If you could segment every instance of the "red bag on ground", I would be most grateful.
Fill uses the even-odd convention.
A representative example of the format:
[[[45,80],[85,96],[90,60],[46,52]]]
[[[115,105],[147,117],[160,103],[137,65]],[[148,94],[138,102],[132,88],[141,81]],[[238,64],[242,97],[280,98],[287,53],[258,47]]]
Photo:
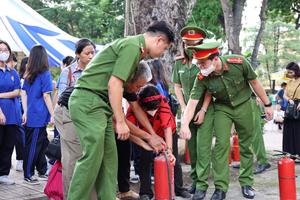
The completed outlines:
[[[60,161],[56,161],[51,170],[49,175],[47,183],[44,189],[44,193],[47,195],[50,200],[63,200],[63,194],[62,175],[62,165]]]

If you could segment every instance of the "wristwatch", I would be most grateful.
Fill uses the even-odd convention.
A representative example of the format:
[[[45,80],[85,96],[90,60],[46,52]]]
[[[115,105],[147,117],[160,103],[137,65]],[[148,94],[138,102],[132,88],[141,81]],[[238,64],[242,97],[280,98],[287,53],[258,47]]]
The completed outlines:
[[[272,102],[268,103],[270,104],[264,104],[265,107],[271,107],[272,106]]]

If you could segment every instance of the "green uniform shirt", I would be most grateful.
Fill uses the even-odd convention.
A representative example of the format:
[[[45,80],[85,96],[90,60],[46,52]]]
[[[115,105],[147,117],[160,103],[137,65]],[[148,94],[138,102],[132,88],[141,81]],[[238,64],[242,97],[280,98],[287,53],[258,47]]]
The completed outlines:
[[[82,74],[82,75],[78,80],[74,88],[84,88],[94,92],[99,95],[108,98],[108,83],[111,76],[112,75],[117,77],[125,82],[129,80],[136,69],[141,59],[142,48],[145,48],[145,42],[143,34],[140,35],[127,37],[122,39],[118,39],[108,46],[94,57]]]
[[[250,64],[243,56],[237,55],[230,55],[226,56],[221,56],[219,57],[222,63],[223,73],[216,75],[216,74],[206,77],[201,80],[196,79],[194,86],[191,93],[191,99],[200,99],[203,95],[206,90],[215,98],[216,103],[228,105],[232,107],[236,107],[246,101],[250,98],[252,92],[248,82],[249,80],[253,80],[257,77]],[[236,62],[230,61],[230,59],[236,59],[241,62]]]
[[[200,70],[199,69],[196,65],[190,63],[188,59],[183,58],[177,60],[174,67],[173,66],[172,81],[173,83],[180,84],[182,89],[185,102],[187,105],[188,99],[189,101],[190,94],[194,84],[196,78]],[[202,105],[203,102],[198,102]]]

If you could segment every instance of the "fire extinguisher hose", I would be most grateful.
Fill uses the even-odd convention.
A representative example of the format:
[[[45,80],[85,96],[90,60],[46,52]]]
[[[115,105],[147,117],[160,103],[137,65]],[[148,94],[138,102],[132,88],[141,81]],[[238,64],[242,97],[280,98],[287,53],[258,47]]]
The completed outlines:
[[[168,180],[169,190],[169,194],[170,200],[172,200],[172,186],[171,173],[169,160],[167,154],[166,150],[163,154],[166,160],[167,169],[168,175]]]

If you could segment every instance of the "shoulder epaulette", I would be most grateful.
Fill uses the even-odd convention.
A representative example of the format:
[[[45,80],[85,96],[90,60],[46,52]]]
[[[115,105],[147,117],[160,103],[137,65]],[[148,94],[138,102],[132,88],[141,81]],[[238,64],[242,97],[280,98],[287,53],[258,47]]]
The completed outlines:
[[[225,60],[229,63],[238,64],[243,64],[243,59],[238,57],[234,57],[232,58],[228,58]]]

